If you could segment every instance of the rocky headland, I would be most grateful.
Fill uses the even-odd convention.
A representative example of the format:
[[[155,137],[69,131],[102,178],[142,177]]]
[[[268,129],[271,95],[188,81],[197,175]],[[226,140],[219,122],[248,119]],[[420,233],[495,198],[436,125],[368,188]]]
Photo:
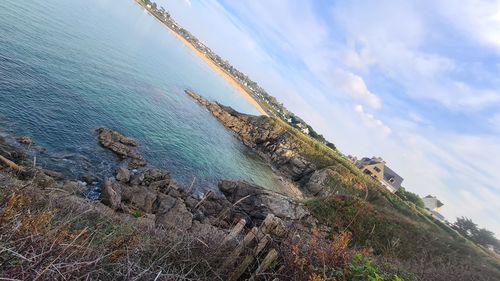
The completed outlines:
[[[324,182],[331,171],[328,169],[320,169],[302,154],[297,139],[292,137],[289,131],[278,125],[272,117],[264,116],[257,116],[241,113],[227,106],[222,105],[216,102],[211,102],[190,90],[186,90],[185,93],[207,109],[220,123],[235,133],[238,138],[246,145],[252,149],[259,155],[264,158],[276,172],[294,185],[289,190],[288,195],[297,196],[298,198],[310,196],[323,196],[328,194],[329,190],[324,187]],[[295,192],[294,187],[300,191]]]

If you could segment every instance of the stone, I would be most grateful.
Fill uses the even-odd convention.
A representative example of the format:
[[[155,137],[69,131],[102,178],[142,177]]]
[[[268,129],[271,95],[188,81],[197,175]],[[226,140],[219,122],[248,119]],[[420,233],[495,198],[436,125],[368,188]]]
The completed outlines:
[[[169,182],[166,183],[169,183],[170,179],[170,175],[167,171],[159,169],[153,168],[148,168],[143,172],[144,176],[144,185],[149,185],[154,182],[165,180]]]
[[[115,182],[114,178],[107,178],[105,181],[104,185],[101,192],[101,202],[114,210],[117,210],[121,205],[121,196],[117,190],[115,190],[114,185],[115,187]]]
[[[116,180],[120,182],[128,182],[130,179],[130,170],[125,167],[119,167],[116,171]]]
[[[84,185],[83,187],[80,183],[73,181],[68,181],[64,183],[63,184],[61,188],[71,194],[75,195],[83,193],[85,190]]]
[[[32,145],[33,143],[33,141],[31,137],[27,136],[22,136],[18,138],[17,137],[17,141],[22,144],[27,145]]]
[[[224,180],[219,183],[219,188],[230,203],[235,204],[234,207],[235,211],[243,215],[246,220],[252,224],[259,224],[265,219],[268,214],[272,214],[281,219],[299,220],[310,214],[303,206],[284,195],[267,190],[257,185],[241,181],[232,181]]]
[[[96,177],[92,175],[85,175],[82,177],[82,181],[88,184],[93,184],[91,183],[97,182],[97,177]]]
[[[309,180],[305,185],[303,189],[308,195],[313,196],[325,196],[329,194],[329,189],[325,186],[328,180],[328,179],[332,177],[334,172],[329,168],[328,167],[323,169],[315,171],[311,176]]]
[[[144,166],[147,164],[144,158],[138,151],[136,147],[138,145],[134,140],[108,128],[97,128],[99,142],[102,146],[109,149],[113,152],[120,158],[124,160],[128,159],[129,161],[128,166],[132,169]]]
[[[181,231],[186,231],[190,229],[192,225],[193,221],[193,214],[187,209],[185,204],[182,199],[176,199],[174,206],[165,212],[156,212],[156,218],[155,222],[157,226],[161,226],[165,228],[165,229]]]
[[[153,191],[146,187],[140,186],[130,186],[122,185],[122,194],[121,194],[123,202],[130,204],[138,208],[147,213],[152,213],[154,208],[154,204],[156,200],[157,196],[156,192]]]
[[[130,176],[130,184],[135,185],[141,185],[143,182],[145,177],[143,172],[139,172],[139,173],[134,174]]]
[[[161,194],[159,194],[156,200],[154,212],[157,213],[166,213],[171,209],[173,208],[175,204],[177,199],[169,195]]]
[[[64,175],[61,173],[56,171],[50,170],[45,170],[44,168],[43,172],[48,176],[53,178],[57,180],[61,180],[64,179]]]

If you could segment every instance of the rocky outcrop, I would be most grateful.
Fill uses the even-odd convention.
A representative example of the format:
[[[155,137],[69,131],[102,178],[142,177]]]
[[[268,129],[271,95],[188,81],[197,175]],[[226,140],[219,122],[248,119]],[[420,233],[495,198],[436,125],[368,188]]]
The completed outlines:
[[[270,163],[270,164],[284,176],[300,185],[305,193],[311,195],[305,187],[309,178],[316,169],[315,165],[313,164],[298,153],[297,141],[291,139],[289,132],[277,125],[275,120],[266,116],[256,116],[240,113],[229,107],[210,102],[202,97],[191,91],[186,90],[186,93],[200,104],[206,107],[211,114],[215,117],[226,127],[230,129],[240,138],[243,143],[251,148]]]
[[[221,192],[208,192],[201,198],[196,197],[189,189],[180,185],[172,180],[168,171],[151,167],[132,169],[121,165],[116,171],[115,176],[107,178],[104,183],[101,194],[101,202],[113,209],[120,212],[135,214],[138,212],[153,215],[156,226],[184,231],[190,230],[194,225],[199,228],[204,226],[226,228],[243,218],[250,226],[259,225],[270,213],[285,221],[298,221],[309,215],[303,206],[288,197],[265,189],[256,185],[240,181],[221,181],[218,187]],[[102,128],[101,133],[104,137],[105,146],[114,151],[118,147],[121,152],[122,146],[110,144],[109,139],[120,143],[124,136]],[[128,151],[124,151],[121,155],[128,155]]]
[[[102,146],[109,149],[116,154],[119,158],[123,160],[127,160],[129,168],[136,168],[141,167],[146,165],[144,158],[137,150],[137,145],[136,141],[108,128],[99,128],[97,130],[99,142]]]
[[[22,137],[18,137],[17,140],[20,143],[25,145],[29,145],[33,144],[33,141],[31,137],[27,136],[20,136]]]
[[[300,220],[309,215],[308,211],[301,205],[288,197],[265,189],[260,186],[241,181],[231,181],[223,180],[218,185],[219,189],[225,196],[228,201],[232,204],[233,212],[239,214],[248,221],[254,222],[258,224],[269,214],[272,214],[284,220]]]

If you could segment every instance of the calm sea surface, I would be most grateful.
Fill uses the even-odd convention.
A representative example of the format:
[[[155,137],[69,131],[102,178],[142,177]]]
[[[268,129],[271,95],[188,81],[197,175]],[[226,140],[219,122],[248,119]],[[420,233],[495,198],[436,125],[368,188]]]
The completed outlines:
[[[0,5],[0,133],[4,135],[31,135],[38,145],[47,149],[47,153],[33,151],[39,163],[47,168],[62,171],[75,180],[85,174],[95,174],[102,178],[110,174],[117,161],[114,155],[97,146],[95,128],[102,126],[110,127],[138,140],[142,152],[150,164],[170,170],[177,181],[187,184],[196,176],[199,190],[213,189],[219,179],[243,179],[274,189],[280,184],[269,168],[205,110],[184,94],[184,89],[190,88],[209,99],[218,101],[245,113],[257,114],[256,110],[248,103],[216,73],[133,1],[87,0],[55,0],[33,1],[1,0]]]

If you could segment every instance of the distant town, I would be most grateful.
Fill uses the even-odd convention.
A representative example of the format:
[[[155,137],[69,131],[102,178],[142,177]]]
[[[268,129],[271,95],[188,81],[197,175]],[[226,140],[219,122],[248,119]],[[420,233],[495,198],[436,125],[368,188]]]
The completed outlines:
[[[158,6],[156,3],[149,0],[138,0],[137,2],[140,4],[159,20],[169,27],[173,31],[182,37],[194,47],[217,65],[235,80],[249,94],[254,98],[269,115],[277,117],[303,133],[320,142],[332,149],[336,150],[335,145],[325,139],[322,135],[318,133],[309,125],[299,117],[287,109],[282,103],[278,102],[276,98],[268,94],[265,90],[252,80],[245,74],[241,72],[230,64],[227,60],[223,59],[188,31],[182,27],[173,19],[168,11],[163,7]]]

